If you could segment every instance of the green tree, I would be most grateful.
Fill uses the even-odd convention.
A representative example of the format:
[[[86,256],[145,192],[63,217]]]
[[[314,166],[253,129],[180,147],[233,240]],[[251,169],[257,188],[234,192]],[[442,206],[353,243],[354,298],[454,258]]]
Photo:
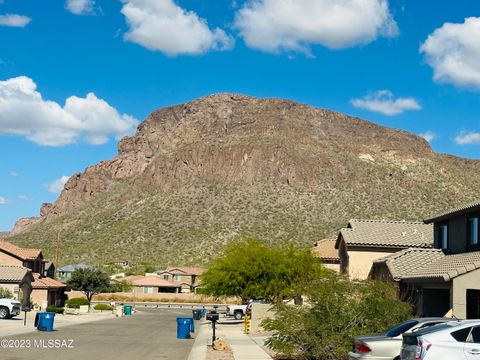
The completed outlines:
[[[248,299],[265,299],[273,302],[285,298],[292,298],[302,294],[304,286],[311,280],[321,275],[325,270],[309,250],[292,246],[282,247],[271,247],[261,240],[253,239],[246,239],[235,242],[227,248],[223,257],[216,259],[201,277],[203,293],[217,297],[226,296],[239,296],[244,302]]]
[[[405,320],[411,316],[411,306],[398,300],[395,287],[388,283],[365,281],[351,281],[334,273],[327,276],[313,281],[306,291],[308,305],[300,307],[288,305],[280,302],[273,306],[276,314],[275,319],[267,319],[261,324],[266,330],[273,333],[266,344],[277,352],[287,356],[302,359],[340,360],[348,358],[347,354],[351,347],[353,336],[380,333]]]
[[[4,298],[8,299],[13,298],[13,294],[7,289],[3,288],[0,287],[0,298]]]
[[[99,293],[108,291],[110,288],[110,280],[107,274],[101,270],[88,268],[86,269],[78,269],[73,272],[71,278],[68,280],[67,285],[70,289],[81,291],[86,297],[88,302],[89,308],[90,306],[91,300],[94,295]]]

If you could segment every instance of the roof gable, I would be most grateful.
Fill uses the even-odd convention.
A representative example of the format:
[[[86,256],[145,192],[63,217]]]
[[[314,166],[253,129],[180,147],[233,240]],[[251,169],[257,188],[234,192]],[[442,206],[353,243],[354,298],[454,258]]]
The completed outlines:
[[[313,252],[315,256],[322,260],[329,261],[340,261],[339,254],[338,256],[338,251],[335,247],[336,239],[324,239],[316,242],[314,247]]]
[[[431,223],[445,220],[473,212],[477,212],[480,211],[480,202],[478,199],[477,201],[466,204],[460,206],[438,214],[428,219],[424,220],[425,223]]]
[[[6,265],[0,265],[0,282],[21,282],[25,277],[29,277],[32,282],[33,278],[31,271],[29,269],[22,266]]]
[[[19,259],[24,261],[31,260],[35,260],[38,258],[43,259],[41,251],[42,250],[30,248],[21,248],[11,243],[4,241],[0,241],[0,250],[14,256]]]

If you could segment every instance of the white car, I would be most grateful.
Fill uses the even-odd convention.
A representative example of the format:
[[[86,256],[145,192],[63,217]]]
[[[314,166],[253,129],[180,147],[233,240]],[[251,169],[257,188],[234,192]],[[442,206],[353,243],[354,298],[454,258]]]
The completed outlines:
[[[401,360],[435,360],[439,359],[458,360],[465,360],[480,359],[480,320],[459,320],[437,325],[431,328],[404,335],[401,353]]]
[[[383,334],[372,336],[359,336],[354,338],[353,345],[353,349],[348,354],[350,360],[396,360],[400,359],[400,352],[402,344],[402,334],[412,332],[441,323],[451,320],[444,318],[438,317],[436,318],[420,318],[408,320],[390,329]]]
[[[0,298],[0,319],[7,319],[20,314],[20,307],[21,303],[15,300],[7,299],[2,298],[1,300]]]

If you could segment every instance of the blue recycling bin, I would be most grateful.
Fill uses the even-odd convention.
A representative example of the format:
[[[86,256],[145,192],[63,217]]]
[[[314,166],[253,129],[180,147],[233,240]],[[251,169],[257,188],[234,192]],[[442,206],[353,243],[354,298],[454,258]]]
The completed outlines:
[[[177,320],[177,339],[186,339],[191,338],[190,333],[195,331],[193,318],[189,318],[179,317],[175,320]]]
[[[202,318],[204,318],[206,315],[206,309],[204,308],[201,309]]]
[[[47,332],[53,331],[53,328],[55,313],[51,312],[38,312],[36,315],[34,325],[39,331],[49,331]]]

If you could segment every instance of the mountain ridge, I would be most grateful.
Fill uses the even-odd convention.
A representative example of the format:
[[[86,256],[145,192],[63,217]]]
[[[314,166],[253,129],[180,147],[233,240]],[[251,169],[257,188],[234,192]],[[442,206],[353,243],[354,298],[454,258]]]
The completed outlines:
[[[475,179],[480,172],[480,162],[435,153],[425,139],[402,130],[385,127],[340,113],[282,99],[262,99],[236,94],[214,94],[190,102],[156,110],[139,125],[136,134],[122,139],[118,145],[118,155],[112,159],[100,162],[71,177],[56,202],[43,208],[43,216],[33,225],[19,231],[9,239],[20,244],[31,242],[46,249],[47,253],[53,250],[54,231],[63,231],[69,248],[63,252],[64,261],[90,261],[100,263],[118,257],[129,258],[129,246],[139,247],[138,254],[130,254],[138,261],[149,261],[166,265],[173,259],[183,260],[182,264],[202,265],[237,236],[260,236],[276,242],[292,241],[303,244],[310,244],[323,237],[330,236],[350,218],[366,217],[416,220],[455,204],[471,200],[478,183]],[[103,251],[103,255],[82,251],[84,243]],[[91,221],[92,216],[97,216],[98,224]]]

